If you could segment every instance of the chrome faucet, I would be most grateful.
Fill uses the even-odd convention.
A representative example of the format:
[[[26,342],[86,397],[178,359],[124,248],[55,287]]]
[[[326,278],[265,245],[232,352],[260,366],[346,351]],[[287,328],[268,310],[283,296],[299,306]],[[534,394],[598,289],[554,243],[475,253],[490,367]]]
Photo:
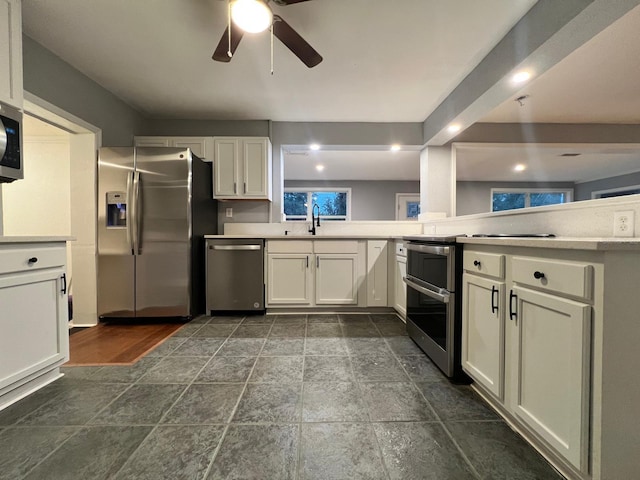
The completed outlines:
[[[313,235],[316,235],[316,227],[320,227],[320,208],[318,204],[313,204],[312,211],[311,227],[308,231]],[[316,207],[318,210],[318,214],[317,219],[314,215]]]

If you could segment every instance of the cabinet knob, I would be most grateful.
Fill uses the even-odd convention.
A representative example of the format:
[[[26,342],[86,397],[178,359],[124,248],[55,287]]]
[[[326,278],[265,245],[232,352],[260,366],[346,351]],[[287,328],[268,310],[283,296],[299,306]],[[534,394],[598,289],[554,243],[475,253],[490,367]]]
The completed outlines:
[[[536,279],[540,279],[545,278],[545,274],[544,273],[539,271],[535,271],[534,274],[534,278]]]
[[[38,260],[38,258],[36,257],[32,257],[28,259],[28,263],[33,264],[31,263],[36,263]]]
[[[479,260],[474,260],[473,265],[477,267],[480,267],[481,263]]]

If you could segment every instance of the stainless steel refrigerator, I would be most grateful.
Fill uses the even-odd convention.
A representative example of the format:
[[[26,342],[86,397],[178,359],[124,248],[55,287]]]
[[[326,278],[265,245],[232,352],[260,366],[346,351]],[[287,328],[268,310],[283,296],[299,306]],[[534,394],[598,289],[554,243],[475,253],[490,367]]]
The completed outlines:
[[[120,147],[99,149],[98,165],[98,314],[101,321],[165,319],[188,319],[205,311],[205,283],[204,234],[217,234],[217,202],[213,199],[211,165],[192,155],[189,149],[163,147]]]

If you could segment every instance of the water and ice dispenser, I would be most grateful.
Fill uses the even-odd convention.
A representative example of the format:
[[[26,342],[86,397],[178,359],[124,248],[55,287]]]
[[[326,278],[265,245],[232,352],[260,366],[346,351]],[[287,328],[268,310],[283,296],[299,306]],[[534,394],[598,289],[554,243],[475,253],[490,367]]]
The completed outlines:
[[[106,217],[107,223],[107,228],[125,228],[127,225],[127,217],[126,213],[127,205],[127,198],[125,192],[107,192],[106,196],[107,204],[107,213]]]

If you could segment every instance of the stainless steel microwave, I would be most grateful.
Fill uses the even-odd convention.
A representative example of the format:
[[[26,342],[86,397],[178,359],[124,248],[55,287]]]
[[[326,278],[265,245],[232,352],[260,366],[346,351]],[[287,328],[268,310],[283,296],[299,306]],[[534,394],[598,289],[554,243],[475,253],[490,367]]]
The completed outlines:
[[[22,155],[22,113],[16,109],[7,105],[0,103],[0,183],[5,182],[11,182],[15,180],[24,178]]]

